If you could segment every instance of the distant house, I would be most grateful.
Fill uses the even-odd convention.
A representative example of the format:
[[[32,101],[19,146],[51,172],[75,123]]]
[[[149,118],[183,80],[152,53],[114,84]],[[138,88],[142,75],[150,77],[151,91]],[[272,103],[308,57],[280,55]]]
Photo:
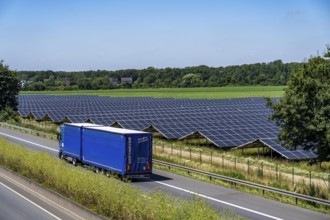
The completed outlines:
[[[132,77],[121,77],[121,84],[125,83],[132,84],[133,84],[133,80]]]
[[[109,83],[114,84],[119,84],[119,79],[115,77],[110,77],[109,79]]]
[[[21,87],[22,85],[23,87],[26,82],[26,80],[20,80]]]

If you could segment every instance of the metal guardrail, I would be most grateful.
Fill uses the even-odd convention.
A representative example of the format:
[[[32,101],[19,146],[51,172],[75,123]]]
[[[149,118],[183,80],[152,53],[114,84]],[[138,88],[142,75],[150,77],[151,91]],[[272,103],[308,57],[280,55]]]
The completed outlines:
[[[49,137],[54,140],[58,139],[57,138],[57,137],[58,136],[54,135],[44,132],[35,130],[23,127],[10,124],[2,122],[0,122],[0,126],[8,128],[15,130],[16,130],[26,133],[34,134],[38,136],[45,137]]]
[[[183,166],[162,161],[157,160],[153,160],[153,163],[161,165],[168,166],[169,168],[172,167],[186,171],[189,173],[190,172],[207,176],[211,179],[213,178],[229,182],[236,184],[239,184],[247,186],[254,188],[262,189],[264,194],[264,191],[267,191],[293,197],[295,198],[297,205],[297,199],[299,199],[307,201],[325,205],[330,206],[330,201],[297,193],[284,190],[271,187],[259,184],[246,181],[233,178],[221,175],[208,172],[195,169]]]

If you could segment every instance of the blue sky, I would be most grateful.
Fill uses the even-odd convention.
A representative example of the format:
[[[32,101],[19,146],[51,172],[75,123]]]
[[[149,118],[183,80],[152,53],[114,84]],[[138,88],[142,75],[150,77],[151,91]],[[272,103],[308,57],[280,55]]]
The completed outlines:
[[[91,0],[0,0],[0,57],[12,70],[58,70],[71,71],[104,69],[109,70],[135,68],[139,69],[151,66],[159,68],[170,67],[180,67],[206,65],[215,67],[263,62],[270,62],[277,59],[281,59],[285,62],[300,62],[312,55],[316,55],[318,51],[323,52],[326,44],[330,44],[330,1],[326,0],[230,0],[224,1],[218,0]]]

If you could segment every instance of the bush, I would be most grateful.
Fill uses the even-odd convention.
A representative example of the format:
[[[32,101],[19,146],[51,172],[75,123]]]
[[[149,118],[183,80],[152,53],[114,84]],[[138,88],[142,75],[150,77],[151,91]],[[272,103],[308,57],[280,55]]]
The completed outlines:
[[[17,112],[13,111],[13,109],[7,106],[1,111],[0,112],[0,121],[3,122],[15,123],[19,121],[19,115],[18,117]]]

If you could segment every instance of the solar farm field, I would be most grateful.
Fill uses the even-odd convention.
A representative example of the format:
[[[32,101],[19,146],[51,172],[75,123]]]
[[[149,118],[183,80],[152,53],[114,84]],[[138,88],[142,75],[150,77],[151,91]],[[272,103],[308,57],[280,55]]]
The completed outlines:
[[[147,89],[125,89],[103,90],[85,90],[63,91],[43,91],[39,92],[26,91],[22,91],[21,94],[38,94],[61,95],[98,95],[102,96],[123,97],[145,97],[168,98],[180,98],[203,99],[214,99],[235,98],[258,97],[281,97],[283,93],[284,86],[228,86],[224,87],[200,88],[169,88]]]
[[[314,153],[301,150],[289,150],[276,143],[276,139],[278,132],[278,127],[266,118],[272,113],[266,106],[265,100],[261,98],[212,99],[183,99],[163,98],[141,97],[122,98],[99,96],[73,95],[69,96],[39,95],[19,95],[19,107],[18,111],[21,117],[26,118],[32,118],[38,121],[49,120],[57,124],[68,122],[78,123],[87,122],[109,126],[119,126],[127,129],[142,130],[146,130],[150,129],[158,133],[165,138],[175,140],[182,140],[196,134],[201,136],[218,148],[226,148],[241,147],[250,144],[262,144],[270,148],[286,158],[291,160],[312,158],[316,156]]]

